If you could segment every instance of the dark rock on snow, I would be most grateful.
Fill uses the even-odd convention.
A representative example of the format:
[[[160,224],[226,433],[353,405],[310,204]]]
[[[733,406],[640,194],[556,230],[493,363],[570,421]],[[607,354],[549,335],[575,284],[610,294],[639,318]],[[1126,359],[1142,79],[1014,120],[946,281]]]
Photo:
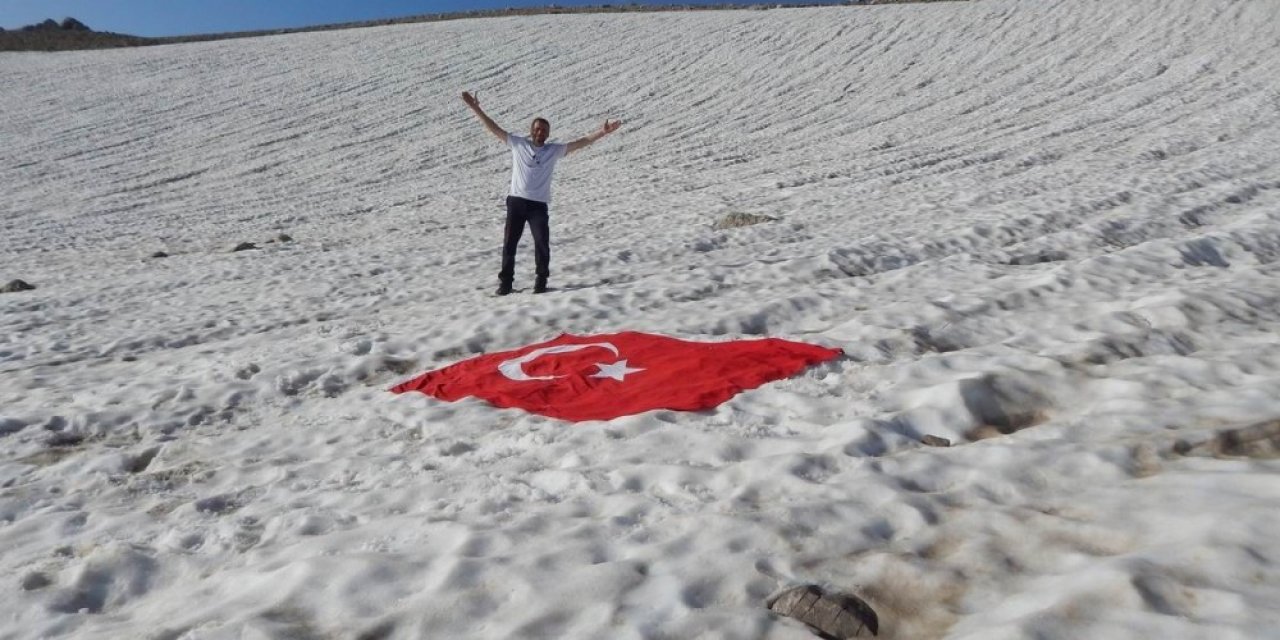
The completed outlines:
[[[42,589],[53,584],[53,580],[47,574],[40,572],[33,572],[25,575],[21,581],[21,588],[25,591],[32,591]]]
[[[1014,266],[1026,266],[1068,260],[1069,256],[1066,252],[1059,250],[1046,250],[1035,253],[1012,256],[1007,264]]]
[[[0,293],[20,292],[21,291],[34,290],[36,287],[20,279],[14,279],[0,289]]]

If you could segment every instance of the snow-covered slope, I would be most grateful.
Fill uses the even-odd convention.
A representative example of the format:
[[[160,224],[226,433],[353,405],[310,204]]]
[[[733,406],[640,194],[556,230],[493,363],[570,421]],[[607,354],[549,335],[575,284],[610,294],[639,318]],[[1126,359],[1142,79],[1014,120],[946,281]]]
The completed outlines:
[[[116,51],[0,55],[0,282],[21,277],[38,289],[0,295],[0,573],[0,638],[809,638],[808,630],[763,608],[765,597],[788,584],[816,583],[861,594],[879,611],[885,638],[1264,637],[1280,624],[1280,468],[1261,446],[1241,456],[1208,456],[1215,434],[1280,416],[1280,4],[1272,0],[994,1],[785,10],[528,17],[435,23]],[[698,339],[771,335],[844,348],[848,358],[741,395],[710,413],[660,412],[577,426],[469,401],[453,404],[385,392],[394,382],[474,354],[525,345],[558,335],[631,329]],[[459,101],[464,88],[512,131],[542,114],[564,140],[621,117],[624,129],[559,166],[552,209],[553,294],[493,298],[509,158]],[[773,217],[754,227],[715,229],[731,213]],[[526,244],[516,286],[531,284],[531,247]],[[952,448],[922,447],[924,434],[952,439]]]

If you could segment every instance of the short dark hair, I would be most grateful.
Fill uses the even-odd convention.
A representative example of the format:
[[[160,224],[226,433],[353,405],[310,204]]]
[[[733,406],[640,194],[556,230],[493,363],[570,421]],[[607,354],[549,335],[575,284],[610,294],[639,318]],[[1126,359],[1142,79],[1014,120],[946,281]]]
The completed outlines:
[[[531,126],[541,121],[549,130],[551,127],[550,122],[546,118],[540,117],[535,117],[531,123]]]

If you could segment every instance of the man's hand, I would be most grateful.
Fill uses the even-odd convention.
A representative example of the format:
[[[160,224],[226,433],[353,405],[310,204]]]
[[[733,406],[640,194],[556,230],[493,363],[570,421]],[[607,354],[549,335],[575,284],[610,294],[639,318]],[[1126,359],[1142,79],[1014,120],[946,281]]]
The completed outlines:
[[[567,146],[566,153],[573,153],[582,149],[592,144],[596,141],[617,130],[623,123],[619,120],[606,120],[600,130],[571,142]]]
[[[496,124],[480,107],[478,97],[469,92],[465,91],[462,94],[462,99],[467,106],[479,117],[486,129],[506,145],[508,142],[508,133]]]

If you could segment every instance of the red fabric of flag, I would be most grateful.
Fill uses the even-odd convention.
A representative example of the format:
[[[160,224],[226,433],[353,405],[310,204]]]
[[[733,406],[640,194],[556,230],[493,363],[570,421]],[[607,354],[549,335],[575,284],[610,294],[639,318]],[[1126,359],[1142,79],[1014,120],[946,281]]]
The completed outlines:
[[[585,336],[565,334],[546,342],[530,345],[515,350],[481,355],[422,375],[391,388],[396,393],[418,391],[448,402],[474,396],[502,408],[519,408],[529,412],[570,421],[602,420],[658,409],[693,411],[713,408],[741,391],[796,374],[811,365],[834,359],[843,352],[837,349],[773,338],[714,342],[692,342],[638,331]]]

